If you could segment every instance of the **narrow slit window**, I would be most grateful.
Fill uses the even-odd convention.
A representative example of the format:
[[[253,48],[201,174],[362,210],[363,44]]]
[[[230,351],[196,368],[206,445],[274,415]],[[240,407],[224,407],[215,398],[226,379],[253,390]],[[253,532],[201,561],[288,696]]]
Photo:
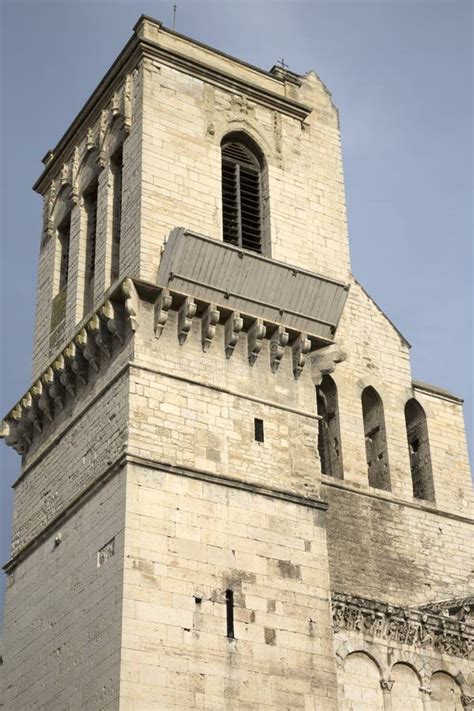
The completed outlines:
[[[58,235],[60,247],[60,261],[59,284],[59,291],[63,291],[67,287],[68,281],[69,266],[70,244],[71,218],[69,214],[68,218],[67,218],[58,229]]]
[[[433,502],[435,501],[430,450],[426,417],[425,413],[421,405],[414,399],[410,399],[405,406],[405,419],[410,462],[410,466],[414,498]]]
[[[235,639],[234,628],[234,595],[233,590],[227,589],[225,594],[226,606],[227,637],[230,639]]]
[[[112,246],[111,269],[111,281],[115,280],[119,276],[120,260],[121,225],[122,211],[123,158],[123,150],[121,145],[113,156],[111,162],[111,166],[113,185],[112,208]]]
[[[254,437],[255,441],[260,442],[264,442],[264,422],[262,419],[256,418],[254,420]]]
[[[261,254],[263,237],[262,230],[262,192],[260,163],[255,155],[243,144],[233,141],[222,145],[222,194],[223,216],[223,241]]]

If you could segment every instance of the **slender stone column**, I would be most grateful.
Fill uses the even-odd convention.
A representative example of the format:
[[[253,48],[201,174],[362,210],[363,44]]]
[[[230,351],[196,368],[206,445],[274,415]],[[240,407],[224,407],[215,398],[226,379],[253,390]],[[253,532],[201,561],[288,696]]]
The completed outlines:
[[[387,679],[381,679],[380,684],[382,689],[384,705],[384,711],[392,711],[392,702],[391,693],[393,686],[395,680]]]
[[[430,697],[432,692],[431,688],[427,687],[428,686],[420,687],[420,691],[422,696],[423,710],[426,711],[431,711],[431,706]]]
[[[463,695],[461,699],[464,711],[474,711],[474,696],[469,696]]]

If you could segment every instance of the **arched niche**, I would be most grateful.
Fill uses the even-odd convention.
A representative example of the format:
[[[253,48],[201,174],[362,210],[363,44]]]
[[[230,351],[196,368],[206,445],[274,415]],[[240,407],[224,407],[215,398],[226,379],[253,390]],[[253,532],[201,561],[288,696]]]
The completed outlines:
[[[423,702],[420,689],[421,683],[418,673],[409,665],[404,663],[396,663],[392,668],[390,676],[393,682],[391,694],[392,705],[393,709],[403,709],[403,711],[423,711]]]
[[[383,711],[383,695],[380,683],[381,678],[381,674],[377,664],[367,653],[358,651],[350,654],[345,658],[344,663],[343,681],[344,691],[343,711]]]
[[[431,711],[463,711],[462,698],[462,694],[461,689],[455,679],[449,674],[442,671],[438,671],[433,674],[430,681],[431,695],[430,699],[431,707]]]

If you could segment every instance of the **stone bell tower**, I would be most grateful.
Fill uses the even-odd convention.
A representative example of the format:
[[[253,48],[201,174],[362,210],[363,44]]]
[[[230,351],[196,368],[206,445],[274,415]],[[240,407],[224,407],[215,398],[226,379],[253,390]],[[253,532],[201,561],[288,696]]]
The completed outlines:
[[[336,670],[333,656],[324,503],[320,497],[315,394],[307,358],[319,353],[330,359],[337,325],[346,299],[349,268],[337,114],[327,91],[313,72],[302,78],[284,70],[261,71],[167,30],[154,20],[141,18],[128,44],[56,148],[46,155],[44,170],[35,187],[44,199],[32,387],[6,418],[5,437],[22,455],[22,474],[15,486],[15,516],[6,613],[7,708],[173,708],[257,704],[288,708],[294,699],[320,697],[328,708],[335,708]],[[319,227],[313,228],[316,209],[322,212]]]
[[[44,169],[34,188],[44,199],[32,385],[4,419],[3,436],[22,456],[22,469],[15,486],[15,508],[5,616],[3,690],[6,709],[72,709],[136,711],[158,709],[296,709],[334,711],[363,696],[356,684],[371,678],[366,669],[344,671],[344,656],[358,647],[343,625],[350,594],[404,606],[463,595],[467,552],[458,545],[467,522],[468,473],[459,398],[410,379],[409,344],[351,276],[337,111],[326,88],[313,71],[301,76],[278,67],[266,72],[167,29],[155,20],[141,16],[132,37],[56,147],[44,157]],[[369,566],[364,562],[368,530],[389,530],[399,510],[399,530],[428,536],[441,513],[450,524],[445,543],[454,556],[424,573],[421,551],[396,548],[395,559],[404,566],[398,586],[387,583],[389,561],[375,562],[387,539],[374,537]],[[388,707],[389,667],[380,665],[377,691]],[[452,428],[449,451],[441,442],[444,427]],[[362,702],[357,709],[383,708]]]

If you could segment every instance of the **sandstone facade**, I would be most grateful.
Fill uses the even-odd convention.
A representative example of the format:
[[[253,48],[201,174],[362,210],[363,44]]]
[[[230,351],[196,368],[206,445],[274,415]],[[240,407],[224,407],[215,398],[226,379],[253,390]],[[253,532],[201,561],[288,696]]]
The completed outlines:
[[[266,73],[168,30],[150,18],[141,17],[128,44],[54,151],[48,154],[36,188],[44,199],[32,387],[4,419],[4,437],[22,455],[22,472],[15,486],[15,513],[6,607],[2,675],[5,709],[53,709],[304,709],[308,711],[440,711],[473,708],[471,539],[472,501],[461,400],[441,389],[411,380],[409,344],[350,273],[338,116],[329,92],[313,71],[301,77],[277,67]],[[229,136],[260,157],[262,257],[223,243],[222,146]],[[218,266],[202,283],[203,264],[190,260],[187,274],[160,270],[166,259],[197,240]],[[276,300],[257,298],[244,274],[282,274],[287,272]],[[315,300],[290,285],[292,276],[315,291]],[[237,254],[242,267],[233,265],[224,289],[219,278]]]

